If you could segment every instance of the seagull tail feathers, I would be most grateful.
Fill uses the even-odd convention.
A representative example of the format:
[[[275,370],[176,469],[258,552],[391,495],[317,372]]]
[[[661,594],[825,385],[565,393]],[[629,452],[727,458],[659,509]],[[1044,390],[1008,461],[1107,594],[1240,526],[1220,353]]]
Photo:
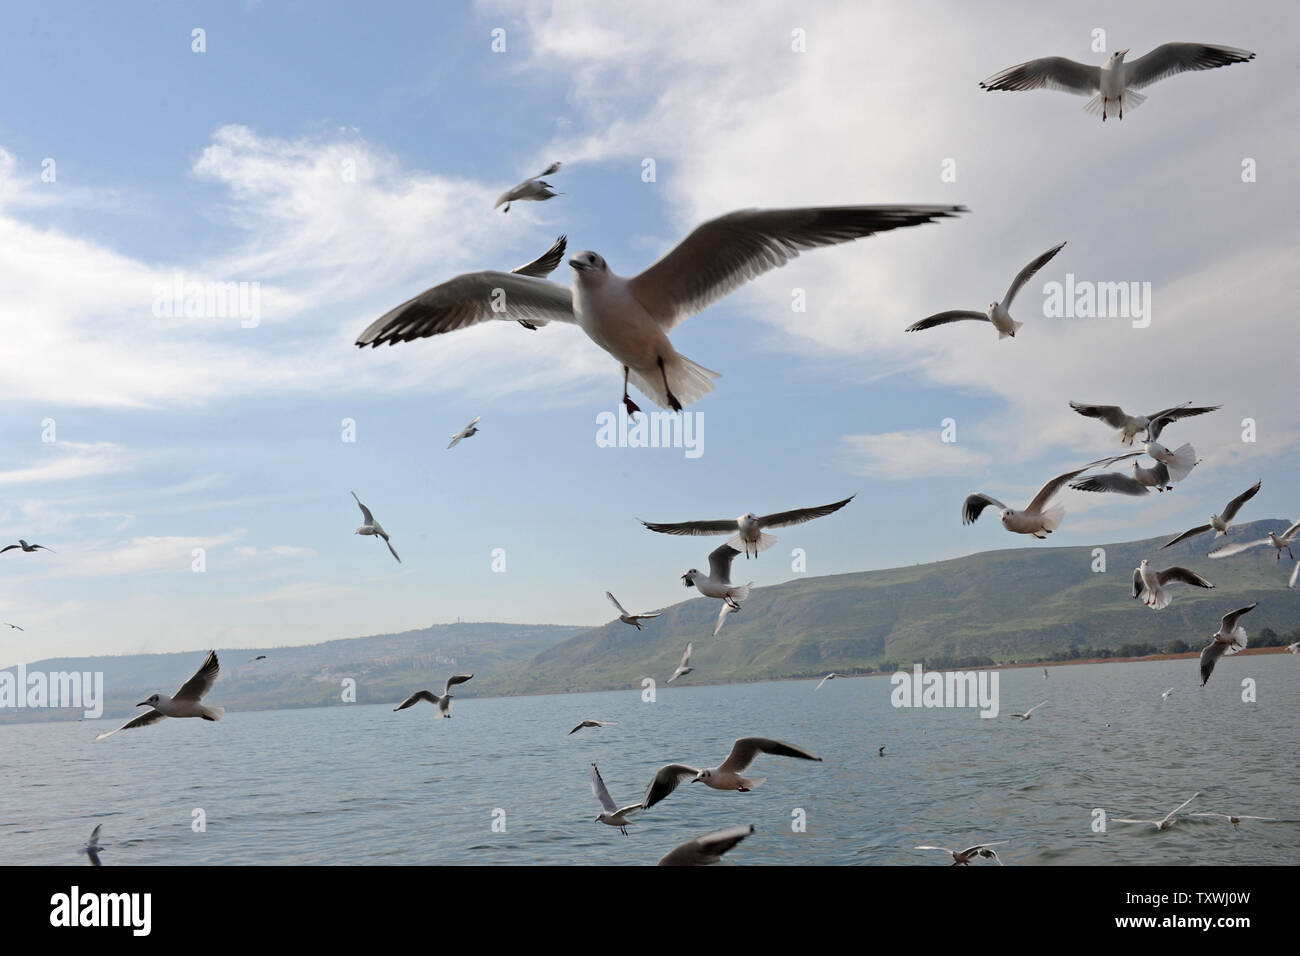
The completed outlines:
[[[732,599],[738,603],[742,603],[748,599],[752,582],[746,584],[734,586],[730,589],[729,594]]]
[[[723,377],[719,373],[709,369],[675,352],[671,357],[664,356],[664,372],[673,395],[683,407],[692,404],[714,389],[712,379]],[[663,376],[657,366],[647,373],[634,369],[630,371],[630,379],[637,388],[652,399],[662,408],[671,408],[663,381]]]
[[[1065,507],[1061,504],[1057,504],[1043,513],[1042,518],[1043,529],[1049,533],[1057,529],[1063,520],[1065,513]]]
[[[1014,337],[1015,333],[1021,329],[1025,323],[1013,320],[1013,331],[1009,333],[1007,332],[999,331],[999,340],[1008,337]]]
[[[748,556],[757,554],[770,548],[776,543],[777,537],[766,533],[760,533],[757,543],[746,543],[739,533],[728,540],[727,544],[737,551],[744,553]]]
[[[1229,644],[1225,651],[1225,656],[1229,656],[1235,654],[1246,647],[1248,643],[1248,638],[1247,633],[1242,625],[1237,625],[1233,630],[1232,635],[1234,639],[1233,643]]]
[[[1168,589],[1158,589],[1152,597],[1151,607],[1156,610],[1160,610],[1168,606],[1171,602],[1172,598]]]
[[[748,790],[754,790],[763,784],[767,778],[763,777],[757,777],[755,778],[747,778],[742,781],[743,787]]]
[[[225,713],[225,708],[221,707],[215,707],[201,706],[202,718],[209,721],[219,721]]]
[[[1185,479],[1196,464],[1196,454],[1191,444],[1185,444],[1172,452],[1174,461],[1165,465],[1168,469],[1171,481],[1176,482]]]

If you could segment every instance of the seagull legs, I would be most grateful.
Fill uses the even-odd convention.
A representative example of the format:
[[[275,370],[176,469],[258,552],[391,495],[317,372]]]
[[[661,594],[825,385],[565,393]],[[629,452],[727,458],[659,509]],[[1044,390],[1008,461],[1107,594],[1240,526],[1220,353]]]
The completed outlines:
[[[664,362],[661,356],[658,359],[658,364],[664,384],[666,394],[670,408],[674,411],[679,412],[683,409],[680,403],[673,394],[668,384]]]
[[[629,367],[624,365],[624,389],[622,401],[628,412],[629,418],[633,417],[642,410],[630,399],[628,392],[628,382],[630,371]]]

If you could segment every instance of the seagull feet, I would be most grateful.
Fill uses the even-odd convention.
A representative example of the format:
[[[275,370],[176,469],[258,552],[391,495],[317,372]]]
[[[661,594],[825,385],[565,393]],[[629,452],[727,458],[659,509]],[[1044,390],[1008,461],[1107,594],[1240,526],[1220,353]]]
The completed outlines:
[[[636,403],[632,401],[626,392],[625,393],[622,400],[630,419],[642,410],[640,408]]]

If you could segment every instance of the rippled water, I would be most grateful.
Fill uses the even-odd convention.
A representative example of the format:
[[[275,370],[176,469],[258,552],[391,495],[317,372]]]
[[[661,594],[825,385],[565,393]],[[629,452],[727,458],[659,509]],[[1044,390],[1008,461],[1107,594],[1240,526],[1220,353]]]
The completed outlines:
[[[1012,864],[1295,863],[1300,856],[1300,822],[1247,823],[1237,832],[1224,820],[1184,817],[1169,831],[1111,823],[1106,833],[1091,832],[1093,807],[1118,816],[1160,818],[1197,789],[1202,796],[1188,809],[1245,813],[1300,821],[1297,784],[1300,657],[1261,655],[1222,661],[1207,689],[1197,688],[1195,661],[1074,666],[1000,671],[1001,708],[1004,714],[1049,699],[1029,722],[980,718],[976,710],[894,709],[887,677],[837,680],[814,692],[815,682],[660,687],[656,703],[642,703],[640,690],[509,699],[458,698],[453,720],[438,720],[426,705],[395,714],[388,705],[229,714],[220,724],[174,720],[95,743],[94,734],[123,716],[109,713],[102,721],[0,726],[0,863],[86,863],[76,852],[96,822],[103,822],[104,864],[415,864],[650,864],[682,840],[734,823],[753,823],[759,830],[728,858],[740,864],[942,864],[946,859],[910,847],[1006,839],[1003,860]],[[619,804],[638,801],[656,768],[670,761],[714,766],[742,734],[776,736],[820,754],[823,764],[763,756],[751,771],[768,781],[752,793],[721,792],[687,784],[641,817],[628,838],[594,820],[600,809],[588,787],[588,765],[595,761]],[[565,734],[584,717],[618,721],[615,727]],[[1257,680],[1258,704],[1240,701],[1243,677]],[[194,809],[206,811],[206,832],[191,831]],[[794,809],[806,811],[807,831],[792,832]],[[492,831],[496,809],[505,810],[506,833]]]

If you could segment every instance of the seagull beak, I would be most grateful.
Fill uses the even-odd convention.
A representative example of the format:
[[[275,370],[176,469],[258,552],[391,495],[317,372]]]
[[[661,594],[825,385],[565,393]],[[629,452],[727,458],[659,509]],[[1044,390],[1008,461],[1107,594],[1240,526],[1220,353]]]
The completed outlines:
[[[583,271],[587,265],[575,257],[568,260],[568,264],[576,271]]]
[[[1129,49],[1124,49],[1126,50],[1119,51],[1119,55],[1122,57],[1127,55],[1129,51]]]
[[[149,706],[149,702],[147,701],[143,701],[134,706]]]

